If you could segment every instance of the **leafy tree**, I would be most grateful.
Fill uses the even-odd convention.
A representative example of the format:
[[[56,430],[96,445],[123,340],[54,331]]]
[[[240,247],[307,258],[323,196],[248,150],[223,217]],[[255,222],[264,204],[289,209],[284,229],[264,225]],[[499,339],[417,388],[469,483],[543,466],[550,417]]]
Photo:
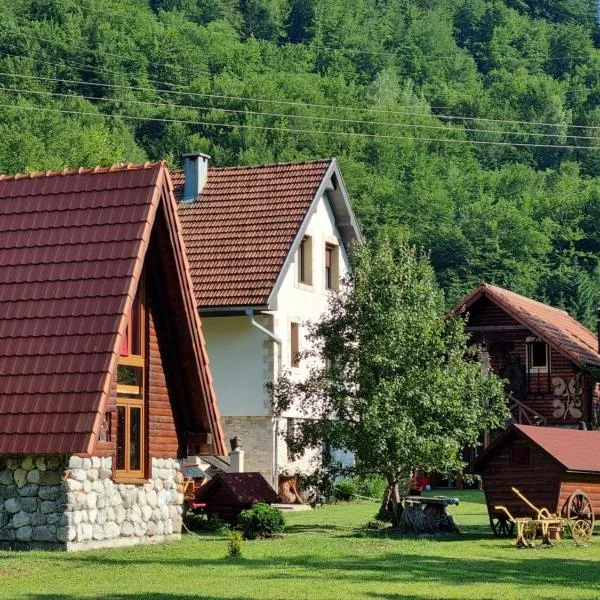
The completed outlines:
[[[394,523],[399,519],[399,481],[410,476],[416,467],[446,472],[462,468],[461,451],[467,445],[476,444],[481,432],[499,426],[507,415],[500,382],[495,376],[483,374],[476,358],[470,354],[463,321],[459,318],[446,318],[442,294],[435,283],[433,272],[425,256],[407,244],[384,237],[379,242],[355,248],[352,257],[353,273],[345,280],[345,290],[331,299],[328,314],[310,329],[310,347],[301,357],[309,366],[307,377],[299,381],[287,375],[282,376],[272,389],[276,409],[282,411],[294,406],[302,411],[306,418],[288,440],[293,452],[327,443],[353,451],[359,475],[380,475],[386,479],[388,486],[383,506],[391,502]]]

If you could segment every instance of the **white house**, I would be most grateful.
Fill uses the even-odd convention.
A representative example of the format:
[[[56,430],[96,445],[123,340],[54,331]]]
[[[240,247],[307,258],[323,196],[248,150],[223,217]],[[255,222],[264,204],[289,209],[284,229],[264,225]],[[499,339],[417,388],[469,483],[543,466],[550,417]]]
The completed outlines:
[[[303,365],[296,357],[304,342],[305,322],[317,320],[326,309],[328,298],[348,269],[348,250],[360,235],[336,159],[308,162],[245,167],[209,168],[206,154],[185,155],[184,172],[173,175],[192,279],[202,321],[219,408],[226,437],[240,436],[246,453],[246,471],[260,471],[276,487],[278,473],[287,469],[308,470],[307,456],[295,461],[289,456],[282,435],[301,416],[292,410],[278,418],[274,417],[265,383],[275,381],[282,367],[302,377]]]

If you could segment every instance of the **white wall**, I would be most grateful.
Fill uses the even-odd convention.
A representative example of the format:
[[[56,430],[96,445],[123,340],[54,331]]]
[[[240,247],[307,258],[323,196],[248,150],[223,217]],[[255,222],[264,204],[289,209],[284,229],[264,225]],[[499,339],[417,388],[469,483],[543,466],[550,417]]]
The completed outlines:
[[[282,340],[282,357],[283,367],[290,370],[292,377],[300,379],[307,375],[307,365],[302,363],[296,368],[291,367],[290,324],[295,322],[300,324],[299,335],[299,346],[302,351],[306,346],[306,322],[315,322],[327,311],[329,297],[333,293],[325,288],[325,244],[336,244],[339,249],[339,277],[341,278],[348,272],[348,259],[340,236],[335,225],[335,220],[327,199],[323,197],[317,204],[308,222],[305,234],[312,238],[312,286],[298,282],[298,251],[294,248],[294,262],[288,267],[276,297],[275,332]],[[310,451],[290,462],[287,458],[287,452],[284,440],[280,439],[278,446],[278,469],[290,472],[310,472],[319,464],[321,453],[320,449]],[[287,418],[301,418],[305,415],[296,407],[291,407],[279,421],[287,421]],[[280,428],[285,432],[286,426],[282,422]]]
[[[317,204],[304,233],[312,238],[312,270],[313,274],[311,286],[298,282],[298,253],[296,248],[293,262],[285,274],[277,295],[276,303],[275,332],[283,341],[283,367],[291,370],[292,376],[301,378],[307,374],[307,366],[301,363],[298,368],[291,368],[290,325],[294,321],[300,324],[300,351],[306,346],[305,336],[307,328],[303,323],[316,321],[326,312],[331,291],[325,288],[325,244],[336,244],[339,249],[339,275],[341,279],[348,272],[348,259],[340,236],[335,225],[335,220],[327,199],[323,196]],[[296,409],[292,409],[283,415],[289,417],[300,417],[304,416]]]
[[[266,336],[251,325],[247,316],[223,316],[213,317],[202,313],[202,325],[219,409],[222,416],[267,416],[271,414],[269,396],[264,387],[266,380],[272,380],[272,342],[268,342]],[[270,328],[270,316],[256,318],[262,324]]]

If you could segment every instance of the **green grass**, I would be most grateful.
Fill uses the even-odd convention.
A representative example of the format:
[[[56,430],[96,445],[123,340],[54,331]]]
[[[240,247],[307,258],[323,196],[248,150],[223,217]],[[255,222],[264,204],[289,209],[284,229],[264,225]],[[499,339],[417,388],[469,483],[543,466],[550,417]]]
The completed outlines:
[[[18,600],[68,600],[96,598],[118,600],[189,600],[197,598],[234,600],[251,599],[321,600],[362,598],[375,600],[428,599],[513,599],[600,598],[600,534],[586,547],[578,548],[570,541],[562,541],[555,548],[514,549],[509,540],[497,540],[490,535],[481,495],[476,492],[461,492],[461,506],[450,508],[462,532],[459,536],[431,539],[400,538],[356,529],[373,518],[377,506],[370,503],[339,504],[288,516],[287,533],[280,539],[244,543],[244,559],[225,559],[226,537],[186,535],[182,542],[156,547],[144,547],[70,554],[43,552],[19,553],[0,552],[0,597]]]

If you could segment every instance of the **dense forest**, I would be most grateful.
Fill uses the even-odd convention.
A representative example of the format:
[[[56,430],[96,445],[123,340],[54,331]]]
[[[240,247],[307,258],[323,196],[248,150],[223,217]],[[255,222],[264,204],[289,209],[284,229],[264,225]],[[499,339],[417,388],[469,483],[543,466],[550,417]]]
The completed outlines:
[[[428,249],[449,305],[483,279],[559,305],[591,326],[600,297],[600,107],[600,34],[593,0],[133,0],[12,0],[1,5],[0,58],[0,171],[7,173],[134,161],[164,159],[177,166],[181,152],[197,150],[211,154],[215,166],[338,157],[365,236],[392,231]]]

